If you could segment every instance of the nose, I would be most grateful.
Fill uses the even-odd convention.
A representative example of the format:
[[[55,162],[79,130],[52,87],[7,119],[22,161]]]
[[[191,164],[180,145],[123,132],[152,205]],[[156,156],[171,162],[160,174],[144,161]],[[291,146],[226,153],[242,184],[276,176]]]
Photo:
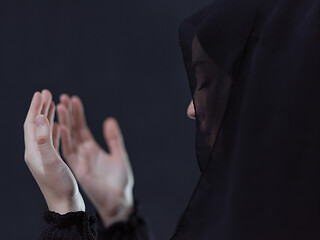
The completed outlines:
[[[196,118],[195,113],[194,105],[192,99],[187,109],[187,114],[189,118],[194,119]]]

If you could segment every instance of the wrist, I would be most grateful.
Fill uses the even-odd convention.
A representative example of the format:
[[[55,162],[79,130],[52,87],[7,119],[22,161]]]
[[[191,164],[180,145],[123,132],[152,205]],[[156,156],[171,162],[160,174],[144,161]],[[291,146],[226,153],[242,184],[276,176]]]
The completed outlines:
[[[114,223],[121,221],[126,221],[128,220],[130,215],[134,210],[134,204],[133,200],[127,201],[129,200],[121,200],[113,208],[99,209],[98,208],[99,215],[104,226],[106,228],[110,226]]]
[[[85,211],[85,205],[82,197],[80,193],[78,193],[76,194],[70,198],[66,199],[60,198],[55,199],[55,198],[46,199],[46,200],[49,210],[60,214],[65,214],[69,212],[72,212]]]

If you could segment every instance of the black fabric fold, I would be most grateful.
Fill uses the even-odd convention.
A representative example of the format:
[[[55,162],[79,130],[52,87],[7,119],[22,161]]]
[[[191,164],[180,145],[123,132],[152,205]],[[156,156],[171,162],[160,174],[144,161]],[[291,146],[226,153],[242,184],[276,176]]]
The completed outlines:
[[[179,26],[179,40],[196,114],[196,153],[201,176],[189,202],[180,219],[172,239],[177,240],[211,239],[218,240],[234,240],[305,239],[309,240],[320,239],[320,136],[320,113],[318,105],[320,101],[320,70],[319,66],[320,42],[319,22],[320,16],[320,2],[313,0],[296,1],[284,0],[214,0],[211,4],[182,21]]]
[[[149,240],[153,239],[151,230],[147,223],[146,219],[144,217],[141,213],[141,205],[137,199],[134,199],[134,206],[133,210],[126,221],[120,221],[116,222],[109,226],[110,227],[105,228],[99,215],[96,211],[97,220],[97,224],[98,238],[100,240],[106,239],[115,240],[126,240],[130,239],[139,240]]]
[[[76,212],[71,212],[64,214],[60,214],[55,212],[49,211],[45,211],[43,217],[46,222],[47,222],[48,226],[45,231],[41,233],[40,239],[43,240],[67,240],[67,239],[71,240],[75,239],[80,240],[93,240],[97,239],[96,225],[96,218],[94,212],[87,213],[82,211]]]

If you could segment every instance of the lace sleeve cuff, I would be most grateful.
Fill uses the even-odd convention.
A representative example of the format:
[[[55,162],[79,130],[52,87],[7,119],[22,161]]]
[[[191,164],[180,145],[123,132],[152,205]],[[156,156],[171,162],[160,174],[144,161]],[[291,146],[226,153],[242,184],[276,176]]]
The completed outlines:
[[[107,228],[105,228],[101,220],[101,219],[97,213],[97,221],[98,233],[99,239],[127,239],[127,237],[135,237],[132,239],[149,239],[148,235],[148,231],[145,220],[140,213],[141,206],[139,202],[135,198],[134,203],[134,208],[126,221],[119,221],[114,223]]]
[[[88,240],[92,240],[97,239],[97,234],[95,226],[96,220],[95,214],[91,212],[87,213],[82,211],[76,212],[70,212],[62,215],[58,213],[50,211],[45,211],[43,217],[45,221],[49,224],[48,228],[41,234],[40,239],[43,240],[70,240],[75,239],[80,240],[84,239]]]

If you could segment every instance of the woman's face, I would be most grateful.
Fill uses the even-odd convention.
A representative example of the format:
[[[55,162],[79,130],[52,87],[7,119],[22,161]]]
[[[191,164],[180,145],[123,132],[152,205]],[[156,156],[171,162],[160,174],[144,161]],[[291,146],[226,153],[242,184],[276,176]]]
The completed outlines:
[[[192,119],[195,119],[195,111],[193,102],[192,99],[187,109],[187,116]]]
[[[226,110],[231,88],[232,82],[231,76],[221,69],[213,60],[202,47],[196,34],[192,44],[192,69],[194,73],[194,79],[191,81],[196,81],[192,90],[193,102],[192,100],[188,107],[187,114],[189,118],[197,119],[197,128],[200,134],[204,137],[205,141],[209,146],[213,146]],[[197,108],[195,115],[195,107]],[[193,101],[195,105],[194,107]]]

